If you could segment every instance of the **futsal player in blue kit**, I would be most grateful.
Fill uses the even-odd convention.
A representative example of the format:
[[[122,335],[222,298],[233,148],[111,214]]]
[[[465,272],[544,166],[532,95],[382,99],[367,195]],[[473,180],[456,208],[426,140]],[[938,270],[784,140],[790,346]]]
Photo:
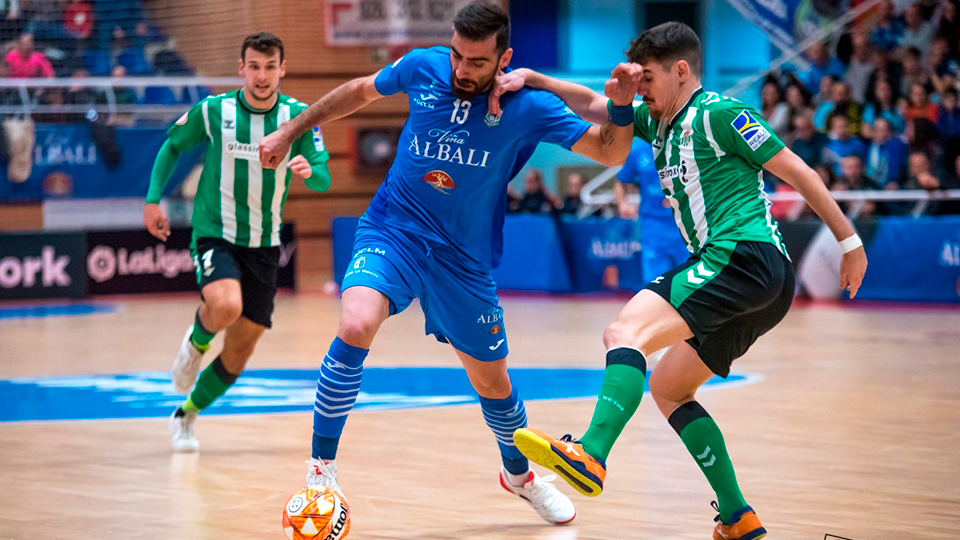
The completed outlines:
[[[627,160],[617,174],[618,183],[614,187],[620,217],[629,219],[637,217],[638,208],[629,203],[623,184],[637,185],[640,194],[639,213],[642,235],[641,260],[644,281],[649,282],[687,260],[691,256],[686,244],[678,233],[673,211],[666,201],[654,161],[653,150],[649,143],[636,138]]]
[[[402,92],[408,96],[410,115],[402,131],[394,163],[361,220],[356,233],[352,258],[342,284],[340,326],[320,368],[314,412],[313,445],[306,482],[311,487],[327,486],[339,490],[335,457],[344,424],[359,390],[363,363],[381,323],[419,298],[424,313],[426,333],[452,345],[480,399],[483,417],[495,436],[502,458],[500,486],[528,502],[550,524],[565,524],[577,517],[573,503],[550,483],[538,477],[512,442],[512,432],[527,424],[524,405],[510,381],[506,361],[508,350],[506,326],[490,272],[500,263],[507,188],[541,141],[556,144],[608,165],[622,164],[629,152],[633,133],[632,104],[640,74],[635,65],[622,64],[614,71],[605,90],[611,101],[610,118],[600,127],[581,120],[555,95],[527,88],[503,97],[500,117],[487,112],[488,95],[496,76],[506,70],[511,58],[508,15],[496,5],[476,1],[457,12],[450,48],[415,49],[373,75],[353,80],[332,91],[260,143],[261,165],[274,168],[284,158],[296,137],[317,125],[341,118],[382,97]]]

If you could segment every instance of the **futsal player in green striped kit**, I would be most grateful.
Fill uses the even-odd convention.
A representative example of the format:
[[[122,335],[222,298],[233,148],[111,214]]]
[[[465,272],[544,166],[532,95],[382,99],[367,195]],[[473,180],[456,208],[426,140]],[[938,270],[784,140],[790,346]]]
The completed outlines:
[[[638,90],[644,101],[636,106],[616,106],[587,88],[519,68],[499,78],[491,97],[491,109],[495,114],[498,95],[527,85],[557,94],[576,113],[589,122],[608,117],[616,125],[633,125],[634,135],[652,145],[662,189],[691,254],[687,261],[657,277],[631,300],[602,335],[607,349],[605,375],[589,427],[581,437],[553,437],[533,428],[514,431],[515,446],[529,459],[556,472],[581,493],[592,497],[602,493],[610,450],[640,403],[647,374],[646,358],[654,352],[669,347],[652,372],[649,384],[653,401],[678,436],[717,495],[713,540],[758,540],[768,533],[742,494],[720,427],[696,399],[697,389],[713,376],[727,377],[732,363],[785,316],[794,297],[794,271],[763,189],[763,169],[771,172],[798,190],[833,233],[843,254],[839,270],[840,285],[854,297],[866,271],[867,259],[859,237],[815,172],[788,149],[756,111],[736,100],[701,88],[702,58],[699,39],[689,26],[671,21],[645,31],[626,51],[630,64],[622,64],[614,71],[642,69]]]
[[[194,202],[191,247],[201,294],[201,305],[185,335],[173,367],[173,384],[180,393],[191,392],[183,404],[175,410],[170,420],[173,449],[179,452],[197,452],[199,445],[192,428],[198,413],[219,398],[238,379],[263,332],[271,326],[279,264],[282,212],[293,176],[303,178],[308,188],[321,193],[330,187],[329,158],[318,126],[300,137],[276,169],[262,169],[259,160],[259,141],[308,108],[306,104],[279,93],[279,82],[286,72],[282,40],[267,32],[247,36],[241,48],[238,73],[245,79],[243,88],[207,98],[195,105],[171,127],[154,165],[144,211],[144,224],[151,234],[164,241],[170,236],[169,223],[159,204],[164,187],[170,180],[180,155],[202,142],[206,147],[203,169]],[[223,351],[197,377],[202,357],[216,333],[226,330]]]

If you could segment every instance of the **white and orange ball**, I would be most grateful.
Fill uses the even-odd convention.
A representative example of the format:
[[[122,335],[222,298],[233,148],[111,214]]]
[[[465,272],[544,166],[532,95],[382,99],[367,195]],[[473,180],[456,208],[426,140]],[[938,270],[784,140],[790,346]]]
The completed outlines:
[[[282,518],[282,524],[285,535],[292,540],[340,540],[346,538],[350,530],[350,510],[347,502],[341,494],[329,488],[304,488],[292,496],[285,505]]]

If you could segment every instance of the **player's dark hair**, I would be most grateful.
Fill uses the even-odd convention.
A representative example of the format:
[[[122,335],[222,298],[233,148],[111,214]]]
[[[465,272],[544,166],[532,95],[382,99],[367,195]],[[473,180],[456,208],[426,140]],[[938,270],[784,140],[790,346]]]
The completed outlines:
[[[282,41],[277,36],[267,32],[260,32],[260,33],[249,35],[244,39],[241,50],[241,59],[245,60],[245,51],[249,48],[261,53],[269,55],[279,51],[280,59],[281,64],[284,60],[284,49]]]
[[[694,30],[684,23],[676,22],[667,22],[647,30],[631,42],[630,46],[625,53],[630,62],[642,64],[646,62],[654,61],[662,65],[665,69],[669,69],[677,60],[685,60],[689,65],[694,75],[700,76],[702,58],[700,41]]]
[[[510,36],[510,24],[509,15],[501,8],[495,4],[480,0],[471,3],[459,10],[453,21],[454,30],[462,37],[471,41],[483,41],[496,33],[496,49],[498,54],[502,54],[509,48]]]

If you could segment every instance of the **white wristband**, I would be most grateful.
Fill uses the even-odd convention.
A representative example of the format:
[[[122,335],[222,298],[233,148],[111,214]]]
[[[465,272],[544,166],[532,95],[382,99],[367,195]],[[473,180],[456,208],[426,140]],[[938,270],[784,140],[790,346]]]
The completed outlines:
[[[839,242],[840,248],[844,254],[848,253],[864,245],[863,244],[861,238],[856,234],[855,234]]]

